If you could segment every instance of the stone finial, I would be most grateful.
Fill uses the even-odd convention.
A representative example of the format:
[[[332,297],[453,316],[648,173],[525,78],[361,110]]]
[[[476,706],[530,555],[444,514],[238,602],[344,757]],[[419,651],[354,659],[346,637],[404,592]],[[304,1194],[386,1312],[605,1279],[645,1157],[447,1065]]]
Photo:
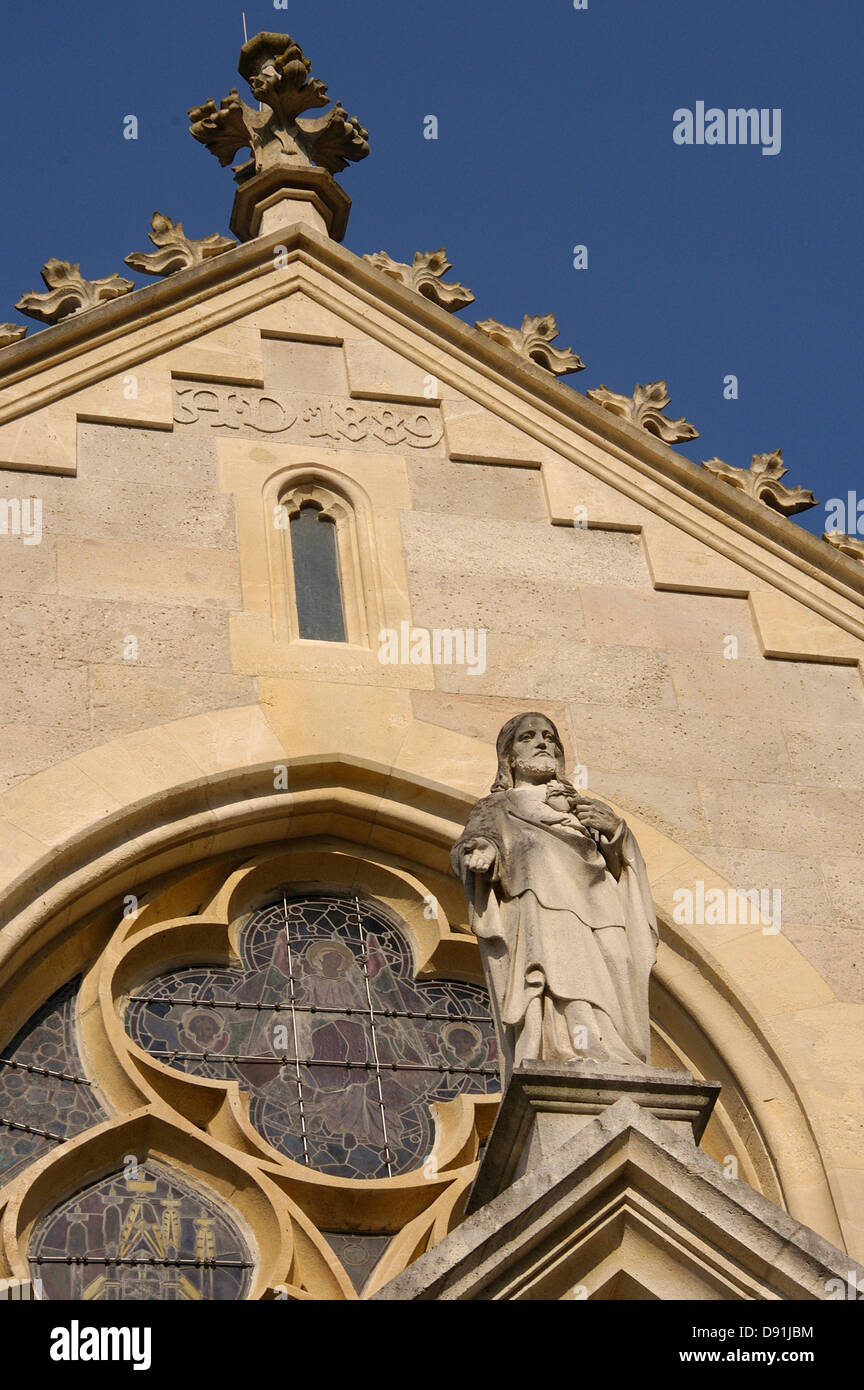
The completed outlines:
[[[846,533],[836,530],[823,533],[822,539],[842,553],[860,561],[864,563],[864,540],[851,536]]]
[[[736,468],[717,458],[702,462],[702,466],[752,498],[787,516],[809,509],[817,504],[817,500],[812,492],[802,487],[789,488],[780,481],[788,471],[784,465],[781,449],[771,453],[754,454],[749,469]]]
[[[224,168],[240,150],[249,147],[253,158],[234,168],[236,182],[252,197],[237,195],[230,228],[244,240],[270,229],[261,227],[261,209],[254,210],[262,200],[271,210],[275,202],[293,201],[297,221],[297,203],[317,201],[330,234],[341,240],[351,201],[330,176],[369,155],[368,131],[337,102],[325,116],[303,119],[302,112],[328,105],[327,86],[317,78],[309,78],[311,63],[289,35],[261,32],[241,46],[238,73],[247,80],[260,109],[247,105],[234,88],[218,107],[212,99],[189,110],[190,133],[216,156]],[[286,197],[285,190],[291,190],[294,197]]]
[[[0,349],[13,344],[24,338],[28,330],[26,326],[8,323],[4,324],[0,324]]]
[[[587,391],[586,396],[612,413],[638,426],[667,443],[672,443],[697,438],[699,433],[695,427],[684,419],[667,420],[662,412],[670,403],[666,382],[662,380],[644,385],[636,384],[632,397],[617,394],[602,386]]]
[[[188,238],[184,233],[182,221],[175,224],[169,217],[155,211],[152,217],[149,238],[158,249],[154,252],[131,253],[125,257],[125,263],[135,270],[148,275],[167,276],[189,268],[235,247],[237,242],[215,233],[197,240]]]
[[[395,261],[385,251],[364,255],[364,259],[376,268],[450,312],[456,312],[474,301],[475,297],[471,291],[459,284],[445,284],[441,278],[452,267],[446,256],[446,251],[443,247],[433,252],[415,253],[413,265]]]
[[[31,291],[24,294],[15,306],[17,310],[39,320],[51,324],[127,294],[135,288],[133,282],[114,274],[95,280],[87,280],[82,277],[79,264],[52,258],[44,264],[41,275],[49,290],[44,293]]]
[[[556,375],[568,374],[584,369],[585,364],[579,356],[571,350],[552,347],[551,343],[559,334],[554,314],[537,317],[525,316],[520,329],[508,327],[493,319],[476,322],[475,327],[495,341],[510,348],[525,360],[531,360]]]

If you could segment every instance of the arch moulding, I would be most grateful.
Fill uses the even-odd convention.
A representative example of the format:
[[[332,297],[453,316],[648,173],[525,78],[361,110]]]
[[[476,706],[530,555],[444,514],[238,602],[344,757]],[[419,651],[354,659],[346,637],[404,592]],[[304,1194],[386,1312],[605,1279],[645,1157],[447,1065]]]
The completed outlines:
[[[105,947],[122,921],[124,900],[133,894],[140,902],[199,871],[214,892],[235,865],[288,848],[375,862],[382,874],[397,869],[412,877],[411,898],[422,890],[435,900],[441,944],[435,959],[464,963],[472,946],[461,889],[448,870],[448,855],[474,801],[487,792],[495,762],[493,745],[413,718],[408,692],[291,683],[291,718],[283,714],[287,682],[261,680],[262,705],[213,712],[117,738],[24,781],[0,796],[0,1010],[5,1022],[0,1046],[47,997]],[[830,1241],[860,1257],[852,1213],[860,1207],[861,1178],[832,1151],[831,1136],[849,1127],[849,1097],[837,1087],[818,1088],[802,1060],[834,1005],[841,1028],[843,1008],[815,970],[781,934],[766,934],[760,926],[684,927],[672,922],[673,894],[680,887],[733,888],[682,847],[619,804],[643,849],[660,921],[661,945],[652,987],[653,1061],[721,1081],[724,1089],[703,1146],[718,1162],[735,1155],[741,1177]],[[347,728],[368,759],[345,752],[339,733]],[[795,1053],[786,1044],[791,1014],[802,1045]],[[421,965],[424,951],[415,932],[415,948]]]

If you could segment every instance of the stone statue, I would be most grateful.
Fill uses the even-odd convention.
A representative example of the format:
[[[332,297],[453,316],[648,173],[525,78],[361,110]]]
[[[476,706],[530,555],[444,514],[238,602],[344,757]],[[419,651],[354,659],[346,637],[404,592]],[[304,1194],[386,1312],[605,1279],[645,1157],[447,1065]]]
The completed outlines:
[[[465,887],[472,927],[478,938],[504,1053],[505,1085],[513,1066],[529,1059],[635,1065],[649,1063],[648,981],[656,957],[657,927],[644,861],[631,831],[611,808],[579,791],[565,778],[563,748],[555,724],[540,713],[515,716],[504,725],[497,739],[498,773],[489,796],[476,803],[450,858]]]

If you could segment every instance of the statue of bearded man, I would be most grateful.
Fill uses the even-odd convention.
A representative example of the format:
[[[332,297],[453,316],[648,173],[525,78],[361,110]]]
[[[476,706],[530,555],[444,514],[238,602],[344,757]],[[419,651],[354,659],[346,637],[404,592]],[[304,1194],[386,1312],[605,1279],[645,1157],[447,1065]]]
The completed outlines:
[[[497,739],[498,773],[490,794],[475,805],[450,860],[465,887],[472,929],[478,937],[503,1049],[506,1083],[513,1065],[531,1059],[634,1065],[649,1062],[648,983],[656,956],[657,926],[644,861],[631,831],[610,807],[583,794],[565,779],[563,749],[555,724],[540,713],[515,716],[504,725]]]

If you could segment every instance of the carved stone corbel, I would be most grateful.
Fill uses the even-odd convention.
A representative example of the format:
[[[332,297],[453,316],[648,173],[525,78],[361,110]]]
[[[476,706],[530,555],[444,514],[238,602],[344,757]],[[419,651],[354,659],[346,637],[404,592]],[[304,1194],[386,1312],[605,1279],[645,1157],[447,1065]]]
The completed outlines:
[[[450,312],[456,312],[474,301],[475,297],[471,291],[459,284],[444,284],[441,278],[452,267],[446,256],[446,251],[443,247],[433,252],[415,253],[413,265],[395,261],[384,251],[364,255],[364,259],[376,268]]]
[[[612,413],[645,430],[666,443],[673,443],[698,438],[699,431],[685,419],[669,420],[661,412],[671,403],[665,380],[656,382],[644,385],[636,384],[631,398],[611,391],[602,386],[586,391],[586,396]]]
[[[199,239],[190,239],[184,233],[182,221],[175,224],[169,217],[155,211],[151,220],[151,231],[147,236],[158,249],[154,252],[131,253],[125,257],[125,263],[135,270],[148,275],[167,276],[189,268],[235,247],[237,243],[230,238],[215,234]]]
[[[525,360],[531,360],[557,376],[583,370],[586,365],[573,350],[556,348],[550,345],[559,333],[554,314],[535,317],[525,315],[520,329],[508,327],[493,319],[476,322],[475,327],[493,340],[509,348]]]
[[[762,503],[785,516],[790,516],[817,505],[817,499],[811,491],[799,486],[790,488],[780,481],[788,471],[783,463],[782,451],[778,449],[774,452],[753,455],[750,467],[746,469],[734,467],[717,458],[702,462],[702,466],[751,498]]]
[[[14,306],[18,311],[49,324],[54,324],[63,319],[93,308],[129,293],[135,288],[134,283],[115,273],[97,280],[88,280],[82,277],[79,264],[52,258],[45,263],[41,273],[43,281],[49,287],[47,292],[26,292]]]

